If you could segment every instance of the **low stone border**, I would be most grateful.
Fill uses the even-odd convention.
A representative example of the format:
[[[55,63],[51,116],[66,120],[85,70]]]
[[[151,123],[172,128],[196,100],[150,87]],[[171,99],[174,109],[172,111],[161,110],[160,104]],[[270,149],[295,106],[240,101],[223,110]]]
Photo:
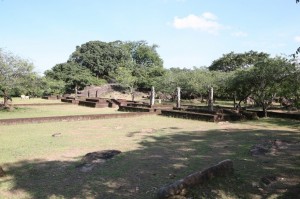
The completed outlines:
[[[184,195],[187,193],[187,189],[194,187],[194,186],[202,184],[215,177],[223,176],[225,175],[232,174],[234,170],[233,167],[233,163],[231,160],[227,159],[227,160],[222,161],[215,165],[199,172],[194,173],[169,185],[163,187],[158,190],[157,197],[160,199],[164,199],[177,195]]]
[[[72,121],[91,120],[104,119],[115,118],[119,118],[134,117],[148,115],[155,115],[158,113],[152,112],[129,112],[131,113],[113,114],[102,114],[82,115],[62,116],[47,117],[29,118],[25,118],[5,119],[1,119],[0,121],[0,125],[13,125],[17,124],[36,123],[52,122],[63,121]]]
[[[190,112],[186,111],[168,110],[161,110],[161,115],[171,117],[181,118],[186,119],[200,120],[204,121],[215,122],[221,120],[221,115],[216,115],[201,113]]]

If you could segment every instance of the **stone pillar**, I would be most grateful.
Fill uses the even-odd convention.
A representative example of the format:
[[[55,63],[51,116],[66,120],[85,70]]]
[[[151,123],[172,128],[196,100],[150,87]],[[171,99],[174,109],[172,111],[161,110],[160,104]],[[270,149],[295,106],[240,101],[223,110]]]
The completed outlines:
[[[90,97],[90,91],[88,89],[88,97]]]
[[[96,95],[95,93],[97,99],[98,97],[98,90],[96,90]]]
[[[180,105],[181,97],[181,88],[179,87],[177,87],[177,108],[181,108],[181,103]]]
[[[213,87],[211,87],[209,93],[209,97],[208,106],[209,110],[213,111]]]
[[[150,106],[153,106],[155,102],[155,90],[153,86],[152,86],[151,90],[150,101]]]

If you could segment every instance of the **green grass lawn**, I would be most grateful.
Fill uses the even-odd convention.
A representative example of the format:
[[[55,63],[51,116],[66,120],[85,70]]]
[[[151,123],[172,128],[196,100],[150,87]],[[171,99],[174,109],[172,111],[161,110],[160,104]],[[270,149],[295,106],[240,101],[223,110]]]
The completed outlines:
[[[9,103],[16,104],[33,104],[50,103],[62,103],[61,100],[48,100],[40,98],[23,99],[22,99],[19,97],[13,97],[11,102]],[[3,102],[4,101],[3,98],[0,97],[0,102]]]
[[[299,193],[300,167],[300,145],[300,127],[298,121],[278,119],[267,119],[238,123],[211,123],[158,116],[145,116],[137,118],[111,119],[73,122],[62,122],[8,126],[0,126],[0,164],[7,173],[5,177],[0,178],[0,198],[129,198],[154,198],[158,189],[164,185],[171,183],[192,173],[203,169],[220,161],[228,158],[233,161],[235,171],[233,175],[227,177],[215,179],[208,183],[190,190],[189,197],[196,198],[294,198]],[[103,150],[112,149],[123,151],[122,153],[114,158],[86,173],[79,171],[76,167],[80,162],[81,157],[90,152]],[[276,153],[258,157],[251,156],[249,150],[253,145],[271,142],[275,140],[280,140],[286,143],[285,148],[276,151]],[[271,175],[276,176],[277,180],[269,185],[262,185],[261,178]],[[52,137],[56,133],[60,133],[59,137]]]
[[[31,106],[15,107],[14,110],[10,111],[4,110],[0,110],[0,119],[24,118],[44,117],[57,116],[79,115],[96,114],[113,114],[117,113],[120,114],[123,112],[119,112],[118,113],[117,108],[93,108],[75,105],[66,104],[66,105],[36,106]]]

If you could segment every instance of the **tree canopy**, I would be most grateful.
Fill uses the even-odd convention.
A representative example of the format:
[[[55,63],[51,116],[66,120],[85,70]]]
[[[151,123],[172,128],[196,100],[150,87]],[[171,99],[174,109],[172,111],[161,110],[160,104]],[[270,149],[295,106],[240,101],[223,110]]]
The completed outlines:
[[[243,69],[248,68],[256,63],[265,59],[269,57],[269,54],[261,52],[251,51],[243,53],[237,53],[231,52],[227,54],[225,54],[220,58],[216,60],[209,66],[209,70],[214,71],[219,71],[228,72],[233,71],[239,69]]]
[[[82,89],[85,86],[93,84],[97,85],[101,85],[106,81],[95,77],[89,69],[82,66],[77,63],[73,62],[66,62],[68,63],[64,63],[58,64],[51,69],[53,70],[49,70],[45,72],[46,77],[49,78],[56,80],[60,80],[65,82],[66,90],[67,92],[74,91],[76,95],[78,89]]]
[[[70,62],[73,62],[78,64],[89,69],[96,77],[103,77],[108,76],[110,72],[114,71],[120,63],[124,63],[130,60],[130,56],[128,52],[123,48],[122,43],[117,41],[108,43],[99,41],[90,41],[80,46],[77,46],[75,52],[72,53],[69,59]]]
[[[51,69],[45,72],[46,77],[64,81],[66,84],[67,91],[74,90],[74,87],[80,87],[86,85],[103,83],[103,78],[109,82],[115,82],[121,80],[115,76],[120,72],[119,67],[126,72],[130,71],[131,75],[136,79],[135,85],[141,88],[151,88],[154,77],[163,75],[165,71],[163,67],[163,62],[156,50],[158,46],[154,44],[150,45],[145,41],[130,41],[124,42],[120,41],[108,42],[109,43],[98,41],[90,41],[80,46],[77,46],[75,51],[71,55],[66,63],[58,64]],[[95,77],[101,81],[96,81],[94,77]]]
[[[25,82],[29,82],[27,81],[36,74],[33,71],[33,64],[28,61],[10,53],[6,52],[0,49],[0,89],[4,98],[4,106],[7,106],[7,100],[13,89],[19,88],[26,87],[26,86]]]
[[[278,94],[282,87],[291,76],[295,73],[296,69],[294,64],[290,63],[290,61],[284,58],[278,57],[273,58],[269,58],[262,61],[258,62],[251,68],[237,71],[234,76],[231,80],[229,86],[235,93],[240,100],[240,102],[250,96],[252,97],[259,106],[261,106],[266,115],[268,107],[269,107],[274,99]]]

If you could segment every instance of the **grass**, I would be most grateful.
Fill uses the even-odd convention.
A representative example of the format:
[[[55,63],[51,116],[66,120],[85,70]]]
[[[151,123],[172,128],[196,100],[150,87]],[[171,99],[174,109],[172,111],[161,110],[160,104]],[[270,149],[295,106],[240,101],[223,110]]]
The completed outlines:
[[[10,111],[4,110],[0,110],[0,119],[26,118],[44,117],[57,116],[79,115],[96,114],[108,114],[123,113],[117,111],[117,108],[92,108],[75,105],[71,105],[67,104],[65,105],[37,106],[33,106],[15,107],[14,110]]]
[[[14,97],[13,96],[11,104],[12,103],[13,104],[33,104],[50,103],[63,103],[59,100],[48,100],[40,98],[23,99],[22,99],[19,97]],[[0,102],[3,102],[4,101],[3,98],[0,97]]]
[[[300,180],[299,157],[300,127],[297,121],[278,119],[261,119],[255,122],[229,123],[212,123],[155,116],[146,116],[138,118],[112,119],[74,122],[63,122],[9,126],[1,126],[0,137],[0,164],[8,174],[0,179],[0,198],[147,198],[155,198],[156,191],[162,186],[228,158],[233,160],[235,172],[232,176],[217,179],[191,190],[189,197],[197,198],[292,198],[296,196]],[[115,149],[123,152],[114,158],[86,173],[80,172],[75,166],[80,162],[80,158],[87,153],[107,149]],[[251,146],[276,139],[284,140],[291,144],[287,149],[283,149],[273,156],[254,157],[248,154]],[[268,186],[261,184],[261,178],[267,175],[276,175],[279,180]],[[61,133],[60,137],[53,137],[53,133]]]
[[[207,106],[207,103],[206,102],[202,102],[196,99],[192,99],[194,100],[182,100],[182,105],[188,105],[203,106]],[[214,105],[215,106],[229,107],[233,107],[233,101],[219,100],[215,100]]]

